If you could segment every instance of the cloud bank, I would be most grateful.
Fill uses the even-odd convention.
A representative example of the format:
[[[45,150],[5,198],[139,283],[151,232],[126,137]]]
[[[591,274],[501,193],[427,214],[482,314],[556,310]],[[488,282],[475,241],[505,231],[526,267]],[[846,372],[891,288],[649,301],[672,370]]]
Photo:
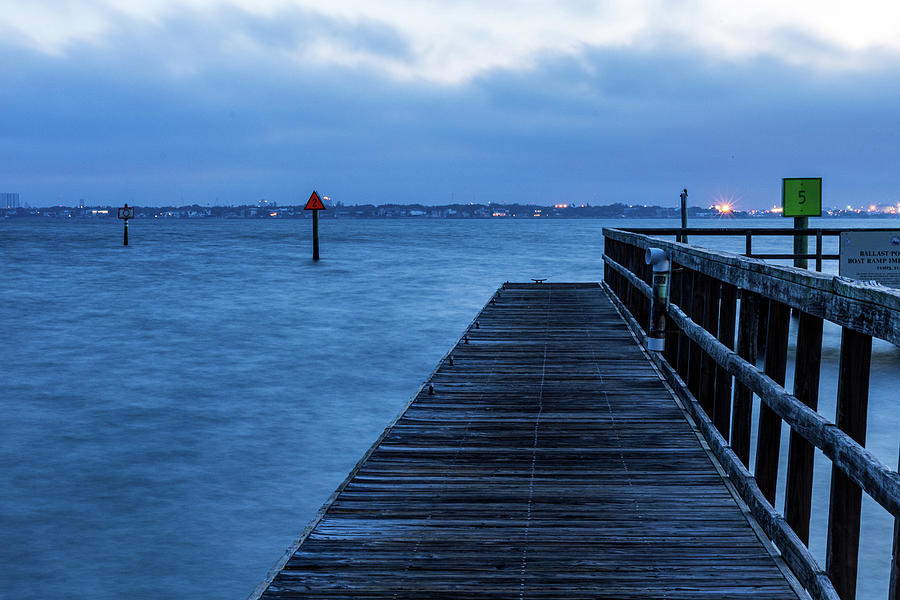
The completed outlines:
[[[897,200],[900,149],[896,148],[900,36],[889,5],[871,5],[887,18],[863,20],[858,6],[852,15],[800,6],[766,12],[766,6],[690,3],[675,11],[660,3],[494,3],[489,10],[476,3],[358,3],[129,2],[127,10],[110,3],[69,3],[54,11],[39,3],[3,12],[14,16],[0,27],[0,72],[9,92],[0,97],[0,185],[39,205],[77,200],[155,204],[189,202],[243,203],[262,197],[296,203],[314,186],[345,202],[544,201],[674,203],[685,185],[699,203],[718,195],[737,195],[745,207],[773,205],[778,199],[781,176],[824,176],[826,205]]]

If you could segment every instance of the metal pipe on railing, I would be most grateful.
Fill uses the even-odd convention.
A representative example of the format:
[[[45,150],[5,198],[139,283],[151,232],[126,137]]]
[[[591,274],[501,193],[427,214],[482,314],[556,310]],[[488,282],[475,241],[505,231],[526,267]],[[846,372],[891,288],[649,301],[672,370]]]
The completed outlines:
[[[647,346],[649,350],[661,352],[665,350],[666,316],[668,300],[670,269],[670,262],[665,251],[658,248],[646,248],[645,263],[652,266],[652,287],[650,325],[647,340]]]

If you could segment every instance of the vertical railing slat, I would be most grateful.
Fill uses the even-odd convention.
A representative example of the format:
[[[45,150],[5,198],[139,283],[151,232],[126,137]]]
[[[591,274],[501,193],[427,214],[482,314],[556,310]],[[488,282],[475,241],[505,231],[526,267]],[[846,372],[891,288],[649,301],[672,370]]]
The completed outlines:
[[[696,342],[689,342],[690,354],[688,364],[688,376],[687,380],[688,388],[695,398],[700,399],[701,367],[704,353]],[[689,316],[695,323],[702,323],[702,314],[704,302],[704,297],[707,293],[705,276],[697,271],[692,271],[692,295],[690,305],[691,310]]]
[[[894,532],[892,554],[892,559],[890,577],[888,600],[900,600],[900,517],[895,517],[894,522]],[[898,471],[900,471],[900,462],[898,462]]]
[[[798,433],[791,430],[788,456],[787,477],[784,515],[789,525],[806,545],[809,541],[809,526],[812,495],[814,452],[814,447]],[[794,395],[802,402],[814,410],[817,409],[823,327],[823,319],[801,312],[799,316],[794,381]]]
[[[760,489],[770,504],[775,505],[781,433],[781,419],[774,410],[764,403],[761,403],[757,439],[757,448],[754,474]],[[790,320],[790,308],[781,302],[770,300],[767,325],[765,365],[765,372],[773,381],[783,386],[785,381]]]
[[[676,327],[672,321],[667,319],[666,326],[666,339],[664,357],[669,364],[677,367],[677,362],[679,342],[679,333]],[[678,265],[672,262],[671,267],[669,283],[669,302],[681,307],[681,283],[680,279],[683,272]]]
[[[715,400],[713,412],[713,421],[722,436],[728,441],[731,416],[732,388],[732,376],[723,368],[717,366]],[[737,289],[734,285],[722,282],[718,324],[718,340],[730,349],[734,349],[735,322],[737,299]]]
[[[837,467],[832,465],[832,473],[826,556],[826,570],[835,588],[842,600],[854,600],[856,594],[862,490]],[[835,424],[861,446],[865,447],[869,380],[872,340],[869,336],[844,327],[842,332],[836,416]]]
[[[688,377],[691,342],[688,337],[684,332],[679,332],[679,338],[678,359],[677,361],[676,370],[683,381],[687,382]],[[690,269],[682,266],[679,279],[680,283],[680,299],[682,303],[679,306],[685,314],[689,315],[692,295],[693,273]]]
[[[718,332],[720,289],[721,285],[719,280],[703,274],[704,283],[703,290],[702,318],[698,321],[706,331],[716,336]],[[703,351],[701,361],[701,374],[700,395],[698,399],[709,417],[713,419],[715,400],[715,390],[717,371],[717,365],[715,361],[707,352]]]
[[[732,422],[731,441],[732,449],[745,466],[749,467],[751,440],[753,394],[747,386],[740,382],[736,382]],[[742,290],[741,295],[739,315],[738,345],[737,352],[740,357],[752,364],[756,364],[757,358],[757,339],[760,313],[759,306],[759,295],[748,290]]]

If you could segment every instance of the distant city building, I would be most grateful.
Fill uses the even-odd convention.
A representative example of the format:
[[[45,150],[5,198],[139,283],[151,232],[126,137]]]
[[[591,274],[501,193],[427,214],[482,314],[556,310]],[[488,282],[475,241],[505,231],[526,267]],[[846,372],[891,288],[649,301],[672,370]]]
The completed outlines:
[[[0,193],[0,205],[4,208],[10,208],[14,209],[20,207],[20,198],[19,193]]]

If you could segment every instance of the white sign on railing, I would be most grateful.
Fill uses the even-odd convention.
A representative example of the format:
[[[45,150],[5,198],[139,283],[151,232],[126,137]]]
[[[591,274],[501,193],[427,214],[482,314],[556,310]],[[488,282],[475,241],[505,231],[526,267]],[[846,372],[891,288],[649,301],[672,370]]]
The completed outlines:
[[[888,287],[900,288],[900,231],[853,231],[851,232],[842,232],[840,238],[840,258],[839,275],[864,281],[874,281]]]

